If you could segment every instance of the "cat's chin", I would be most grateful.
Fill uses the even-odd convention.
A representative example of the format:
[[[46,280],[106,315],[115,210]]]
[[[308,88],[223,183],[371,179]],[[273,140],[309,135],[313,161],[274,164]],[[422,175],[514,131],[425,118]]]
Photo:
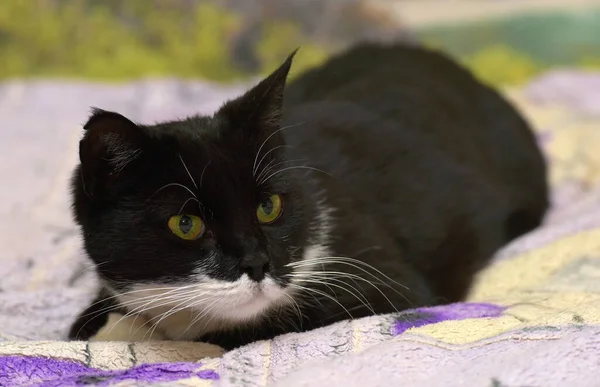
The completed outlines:
[[[267,277],[260,282],[252,281],[246,274],[235,281],[225,281],[201,277],[193,284],[169,285],[158,285],[140,284],[132,286],[130,291],[117,296],[121,303],[133,314],[144,314],[152,325],[156,324],[157,328],[166,333],[170,339],[190,339],[212,330],[220,329],[229,324],[236,324],[255,320],[268,310],[279,305],[283,305],[291,299],[285,288],[279,285],[271,278]]]
[[[219,306],[214,310],[214,315],[221,318],[236,321],[244,321],[258,317],[264,312],[275,305],[283,303],[286,299],[286,291],[271,278],[267,277],[259,283],[251,280],[245,275],[238,280],[237,291],[233,291],[230,296],[225,296]]]

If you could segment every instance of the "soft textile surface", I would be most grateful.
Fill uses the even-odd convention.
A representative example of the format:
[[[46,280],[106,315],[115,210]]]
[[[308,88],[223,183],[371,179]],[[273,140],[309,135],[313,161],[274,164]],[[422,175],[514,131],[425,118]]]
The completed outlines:
[[[555,205],[545,227],[513,243],[499,254],[494,265],[482,274],[468,303],[409,311],[405,313],[344,322],[309,333],[285,335],[269,342],[260,342],[219,356],[219,349],[198,343],[148,342],[63,342],[68,327],[78,311],[91,301],[96,283],[82,256],[78,234],[68,215],[67,178],[76,161],[80,126],[90,105],[116,110],[142,121],[179,117],[187,113],[213,110],[226,97],[239,91],[173,81],[144,82],[122,86],[52,83],[8,83],[0,87],[0,204],[0,386],[44,385],[49,386],[90,385],[180,385],[309,386],[332,385],[359,386],[442,386],[454,385],[477,386],[597,386],[600,355],[600,97],[600,74],[557,72],[533,81],[524,89],[509,93],[535,126],[550,163]]]

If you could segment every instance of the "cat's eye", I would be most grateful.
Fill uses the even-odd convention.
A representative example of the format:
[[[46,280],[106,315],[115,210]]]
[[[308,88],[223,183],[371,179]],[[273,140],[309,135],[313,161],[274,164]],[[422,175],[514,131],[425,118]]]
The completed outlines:
[[[257,216],[260,223],[265,224],[273,223],[275,221],[279,218],[282,212],[282,200],[281,196],[277,195],[272,195],[266,199],[261,202],[257,209]]]
[[[170,218],[168,222],[168,226],[173,233],[177,236],[185,240],[195,240],[202,236],[205,228],[204,224],[200,218],[196,216],[192,215],[175,215]]]

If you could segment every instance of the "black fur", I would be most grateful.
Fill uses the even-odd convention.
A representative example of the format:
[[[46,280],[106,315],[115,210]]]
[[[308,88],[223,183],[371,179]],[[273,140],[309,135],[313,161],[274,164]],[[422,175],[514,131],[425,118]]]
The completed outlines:
[[[151,126],[137,125],[115,113],[96,110],[87,125],[81,145],[81,164],[74,173],[73,185],[75,218],[82,228],[87,251],[105,285],[114,295],[139,283],[174,284],[192,280],[192,271],[200,267],[208,277],[231,282],[258,265],[282,287],[289,287],[294,270],[286,264],[300,261],[308,246],[318,244],[324,229],[328,229],[328,257],[351,257],[365,264],[331,258],[320,270],[349,273],[352,278],[318,277],[328,283],[305,282],[301,285],[314,289],[293,294],[300,310],[292,305],[265,311],[254,318],[213,329],[197,338],[230,348],[283,333],[311,329],[345,319],[390,312],[418,306],[459,301],[465,297],[474,276],[500,247],[540,225],[549,203],[545,164],[528,124],[506,100],[442,54],[419,48],[365,44],[349,49],[315,70],[309,71],[283,89],[293,55],[270,76],[242,97],[226,103],[213,117],[200,116]],[[203,217],[208,229],[201,239],[189,242],[175,237],[165,225],[170,216],[178,213],[185,202],[183,212]],[[283,197],[283,215],[272,225],[260,225],[255,216],[258,203],[273,192]],[[89,309],[72,328],[70,338],[87,339],[93,331],[76,332],[91,319]],[[263,178],[275,173],[267,182],[259,184],[253,170],[258,159]],[[198,199],[200,206],[193,200],[188,188]]]

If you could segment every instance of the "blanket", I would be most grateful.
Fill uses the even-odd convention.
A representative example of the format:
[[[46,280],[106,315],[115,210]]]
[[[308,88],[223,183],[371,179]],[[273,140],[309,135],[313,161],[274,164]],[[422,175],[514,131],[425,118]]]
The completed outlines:
[[[499,251],[492,265],[479,276],[467,302],[347,321],[306,333],[285,335],[225,353],[208,344],[153,341],[127,342],[66,342],[66,331],[78,312],[92,300],[97,283],[81,251],[80,237],[70,218],[67,182],[77,159],[77,144],[89,105],[118,110],[134,119],[147,122],[214,110],[223,99],[237,94],[243,87],[223,87],[172,80],[138,82],[119,86],[41,81],[37,82],[11,81],[0,86],[0,158],[0,203],[0,386],[167,386],[315,386],[326,385],[363,386],[560,386],[596,386],[600,356],[600,133],[600,74],[560,70],[533,80],[525,87],[505,92],[532,122],[551,168],[549,177],[553,187],[552,208],[544,226]]]

